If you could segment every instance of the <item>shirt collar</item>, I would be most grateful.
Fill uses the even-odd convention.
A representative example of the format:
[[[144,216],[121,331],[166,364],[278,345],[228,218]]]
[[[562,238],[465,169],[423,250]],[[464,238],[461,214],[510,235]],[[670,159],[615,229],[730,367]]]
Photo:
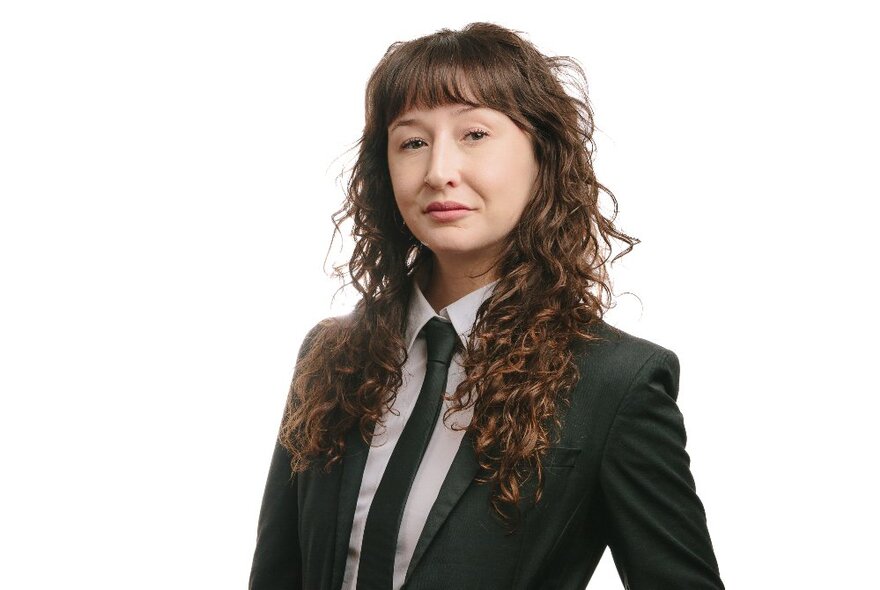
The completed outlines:
[[[445,307],[436,313],[425,297],[415,277],[412,278],[412,293],[409,306],[406,330],[406,344],[408,352],[424,326],[431,318],[436,317],[451,321],[463,344],[465,345],[475,322],[478,309],[485,299],[490,296],[500,279],[478,288]]]

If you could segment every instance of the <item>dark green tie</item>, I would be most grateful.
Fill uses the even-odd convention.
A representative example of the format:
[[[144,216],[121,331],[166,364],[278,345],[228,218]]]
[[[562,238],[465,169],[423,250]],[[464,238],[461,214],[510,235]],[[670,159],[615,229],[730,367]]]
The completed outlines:
[[[458,336],[452,324],[434,317],[421,329],[427,340],[427,358],[425,378],[415,405],[395,446],[370,507],[365,526],[358,569],[357,590],[392,590],[394,566],[400,524],[408,495],[438,417],[447,380],[448,370]]]

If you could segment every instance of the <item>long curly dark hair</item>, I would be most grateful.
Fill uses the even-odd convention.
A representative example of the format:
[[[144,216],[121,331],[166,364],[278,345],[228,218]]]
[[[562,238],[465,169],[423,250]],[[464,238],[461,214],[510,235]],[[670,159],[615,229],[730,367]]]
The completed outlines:
[[[458,31],[446,29],[411,41],[392,44],[371,75],[366,88],[365,124],[348,182],[344,206],[332,216],[336,232],[347,218],[353,221],[354,250],[348,265],[335,267],[337,276],[348,276],[361,297],[350,315],[322,320],[307,336],[294,376],[279,440],[291,455],[292,472],[301,472],[320,459],[326,471],[345,454],[345,433],[357,425],[365,442],[395,399],[407,354],[403,337],[413,276],[432,260],[432,252],[408,230],[395,204],[387,158],[388,125],[409,108],[431,108],[456,102],[502,111],[531,138],[539,168],[537,190],[507,239],[497,264],[495,291],[480,305],[462,363],[467,376],[452,395],[449,413],[473,406],[473,417],[468,428],[481,469],[477,482],[492,485],[491,505],[504,522],[518,516],[522,483],[536,477],[534,502],[540,501],[544,478],[540,458],[556,441],[561,427],[557,405],[568,402],[567,394],[580,377],[574,361],[573,343],[594,339],[589,329],[613,303],[608,266],[639,242],[614,227],[618,200],[596,180],[592,164],[594,124],[583,70],[573,58],[545,56],[518,33],[491,23],[473,23]],[[599,208],[600,190],[610,197],[614,212],[607,218]],[[612,259],[612,239],[627,245]]]

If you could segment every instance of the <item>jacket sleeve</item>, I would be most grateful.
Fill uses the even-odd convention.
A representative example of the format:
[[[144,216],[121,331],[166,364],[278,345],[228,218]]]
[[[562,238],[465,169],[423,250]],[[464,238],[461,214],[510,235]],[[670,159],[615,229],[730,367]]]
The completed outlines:
[[[276,440],[258,519],[256,544],[249,581],[249,590],[302,590],[302,568],[298,526],[297,476],[291,472],[289,452]],[[305,337],[298,353],[297,366],[303,357],[317,329],[317,324]]]
[[[302,590],[302,569],[298,530],[298,503],[296,491],[296,476],[291,477],[289,453],[276,441],[259,516],[256,548],[254,553],[249,583],[249,590]]]
[[[609,433],[600,470],[600,481],[607,509],[609,547],[622,582],[628,590],[717,590],[724,589],[708,531],[704,508],[697,494],[686,449],[686,433],[683,417],[677,405],[679,370],[678,357],[671,351],[662,349],[651,356],[639,370],[622,401]]]

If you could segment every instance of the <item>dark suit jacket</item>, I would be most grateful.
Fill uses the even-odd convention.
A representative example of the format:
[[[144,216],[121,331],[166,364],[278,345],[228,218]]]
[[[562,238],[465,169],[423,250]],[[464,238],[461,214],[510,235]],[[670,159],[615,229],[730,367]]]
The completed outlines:
[[[723,588],[707,527],[706,516],[691,473],[683,418],[676,403],[680,366],[674,352],[601,323],[594,328],[602,341],[578,344],[576,350],[581,379],[572,392],[570,409],[562,410],[561,442],[546,455],[544,498],[535,506],[525,504],[519,531],[509,536],[489,506],[490,488],[472,481],[479,470],[470,439],[466,434],[425,524],[411,561],[404,587],[409,590],[526,589],[584,589],[608,545],[625,587],[634,590],[698,590]],[[368,448],[352,431],[344,459],[328,475],[315,468],[291,477],[288,453],[276,443],[259,518],[257,542],[250,579],[251,590],[338,590],[342,583],[351,526]]]

